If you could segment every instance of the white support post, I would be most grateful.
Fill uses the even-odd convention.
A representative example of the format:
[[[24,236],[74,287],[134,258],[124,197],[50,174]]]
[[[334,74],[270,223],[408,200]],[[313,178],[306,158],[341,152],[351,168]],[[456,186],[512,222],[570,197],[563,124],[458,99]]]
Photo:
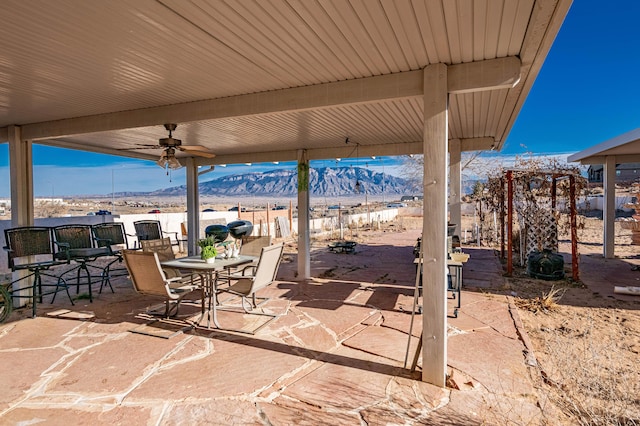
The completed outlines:
[[[30,226],[34,224],[34,203],[33,180],[32,151],[32,141],[22,140],[21,133],[21,128],[17,126],[9,126],[8,132],[11,194],[11,227],[26,226]]]
[[[17,126],[9,126],[8,131],[11,198],[11,227],[34,226],[34,203],[33,180],[32,151],[32,141],[22,140],[21,128]],[[26,286],[22,283],[23,290],[15,291],[13,301],[15,307],[22,307],[27,305],[32,293],[30,286]],[[13,272],[12,281],[25,277],[30,273],[25,270]],[[33,277],[27,278],[32,285]],[[14,284],[14,290],[18,289],[18,284]]]
[[[310,266],[310,248],[309,197],[309,161],[306,150],[298,150],[298,163],[297,167],[298,171],[298,280],[306,280],[311,277]]]
[[[615,156],[605,156],[604,171],[604,180],[603,184],[604,188],[603,222],[604,230],[604,243],[603,252],[605,258],[615,258],[615,188],[616,166]]]
[[[197,241],[199,237],[199,190],[198,167],[192,156],[186,159],[186,176],[187,198],[187,251],[188,255],[192,256],[197,254]]]
[[[456,225],[455,235],[459,235],[462,229],[461,216],[461,143],[460,139],[452,139],[449,143],[449,174],[450,178],[449,199],[449,210],[450,222]]]
[[[423,136],[424,158],[424,172],[423,183],[424,187],[423,228],[422,244],[424,260],[422,265],[423,271],[423,299],[422,380],[438,386],[445,387],[447,368],[447,337],[446,318],[447,298],[446,294],[447,284],[446,268],[447,245],[446,241],[447,229],[447,186],[448,117],[447,66],[443,64],[434,64],[424,68],[424,132]]]

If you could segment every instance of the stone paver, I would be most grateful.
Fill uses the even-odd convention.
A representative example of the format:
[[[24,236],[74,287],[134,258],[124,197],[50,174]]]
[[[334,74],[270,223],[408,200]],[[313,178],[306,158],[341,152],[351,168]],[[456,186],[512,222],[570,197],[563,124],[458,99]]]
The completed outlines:
[[[271,298],[262,309],[280,315],[254,335],[198,328],[165,340],[128,331],[147,322],[137,315],[158,302],[134,293],[125,276],[114,281],[115,293],[105,292],[90,303],[83,301],[72,307],[59,298],[53,306],[46,302],[38,306],[38,318],[29,319],[27,310],[18,310],[0,328],[0,420],[0,424],[157,424],[161,425],[234,424],[250,425],[387,424],[501,424],[503,420],[537,425],[541,416],[534,389],[528,378],[522,344],[516,332],[506,298],[463,291],[459,318],[449,318],[449,367],[455,387],[439,388],[420,381],[420,359],[415,373],[403,368],[409,329],[415,277],[412,250],[418,231],[378,233],[359,246],[353,255],[330,253],[323,242],[314,244],[311,282],[296,282],[295,253],[285,255],[276,283],[262,294]],[[501,266],[492,250],[473,249],[464,276],[482,286],[503,286]],[[46,313],[58,309],[92,312],[93,318],[85,321],[45,317]],[[243,324],[256,317],[221,312],[220,321],[226,325]],[[416,313],[409,363],[422,328],[422,315]],[[454,300],[449,300],[449,312],[453,312]]]

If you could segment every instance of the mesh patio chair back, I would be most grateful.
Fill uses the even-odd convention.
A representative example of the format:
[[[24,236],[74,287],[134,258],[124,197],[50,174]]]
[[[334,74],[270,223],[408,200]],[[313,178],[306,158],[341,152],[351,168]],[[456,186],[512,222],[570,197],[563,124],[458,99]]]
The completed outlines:
[[[94,240],[92,234],[91,225],[77,224],[72,224],[70,225],[63,225],[54,227],[53,230],[56,242],[67,244],[70,250],[77,249],[94,248]]]
[[[165,238],[153,240],[140,240],[142,251],[147,252],[155,252],[157,255],[160,261],[175,260],[175,254],[169,237],[165,237]],[[179,270],[172,268],[163,268],[165,274],[168,278],[179,277],[183,275]]]
[[[8,255],[8,266],[14,271],[14,259],[29,256],[41,256],[43,260],[47,258],[53,262],[54,248],[51,231],[50,227],[19,227],[15,228],[5,229],[5,233],[6,247]]]
[[[155,220],[143,220],[141,221],[135,221],[134,224],[136,235],[139,241],[148,240],[157,240],[162,238],[162,232],[160,222]]]
[[[129,248],[123,223],[117,222],[109,222],[92,225],[92,230],[98,247],[106,247],[107,245],[116,246],[125,249]]]
[[[272,246],[263,247],[261,253],[253,278],[252,293],[269,285],[275,280],[282,257],[284,246],[283,242]]]
[[[242,238],[242,243],[240,249],[240,255],[260,256],[263,247],[271,246],[272,240],[272,236],[246,236]]]
[[[142,241],[149,240],[156,240],[164,238],[165,235],[173,235],[173,240],[170,240],[172,245],[180,245],[180,240],[178,236],[179,232],[163,231],[159,220],[143,220],[141,221],[135,221],[134,226],[139,245]]]
[[[141,246],[143,251],[148,252],[156,252],[160,261],[172,260],[175,259],[175,254],[173,250],[170,238],[167,237],[158,239],[150,240],[140,240]]]
[[[159,263],[160,261],[156,253],[152,252],[125,250],[123,253],[126,265],[135,291],[141,294],[166,297],[168,294],[165,285],[166,278]]]

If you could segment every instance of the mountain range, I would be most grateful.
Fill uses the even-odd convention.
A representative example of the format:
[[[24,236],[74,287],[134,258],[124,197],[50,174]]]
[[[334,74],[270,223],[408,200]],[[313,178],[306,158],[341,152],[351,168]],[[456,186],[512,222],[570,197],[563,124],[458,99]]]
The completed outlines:
[[[375,172],[366,168],[352,167],[344,167],[330,168],[310,168],[310,182],[309,187],[310,195],[338,197],[354,195],[356,183],[360,182],[360,192],[366,192],[371,195],[385,194],[398,195],[415,195],[419,189],[409,180],[382,173]],[[289,169],[280,169],[264,172],[257,172],[238,175],[230,175],[199,183],[199,195],[256,196],[294,196],[297,192],[297,171]],[[168,196],[185,195],[187,186],[182,185],[151,192],[149,195],[158,196]]]

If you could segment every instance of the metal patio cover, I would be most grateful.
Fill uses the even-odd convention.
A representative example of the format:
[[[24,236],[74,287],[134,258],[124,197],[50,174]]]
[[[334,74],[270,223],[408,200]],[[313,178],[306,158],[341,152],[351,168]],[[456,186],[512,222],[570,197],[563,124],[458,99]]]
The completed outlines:
[[[493,67],[518,60],[520,82],[486,90],[451,87],[449,101],[449,139],[460,139],[462,150],[501,148],[531,88],[572,1],[568,0],[298,0],[243,1],[127,0],[96,1],[76,0],[3,0],[0,30],[0,142],[8,139],[8,125],[20,126],[22,139],[55,146],[154,160],[161,154],[158,150],[130,150],[167,136],[162,123],[178,123],[175,135],[187,145],[203,145],[218,155],[213,160],[199,159],[198,165],[250,161],[296,160],[296,150],[307,149],[311,159],[345,155],[345,137],[358,144],[362,155],[390,155],[422,152],[423,120],[422,69],[430,64],[445,63],[451,72],[470,73],[485,66]],[[478,68],[454,67],[461,64],[478,64]]]
[[[616,199],[616,168],[618,164],[640,162],[640,128],[637,128],[586,149],[568,157],[567,162],[578,162],[584,165],[602,164],[604,177],[603,184],[604,193],[603,214],[603,254],[605,258],[615,258],[615,240],[616,234],[615,230],[616,210],[617,206]]]

